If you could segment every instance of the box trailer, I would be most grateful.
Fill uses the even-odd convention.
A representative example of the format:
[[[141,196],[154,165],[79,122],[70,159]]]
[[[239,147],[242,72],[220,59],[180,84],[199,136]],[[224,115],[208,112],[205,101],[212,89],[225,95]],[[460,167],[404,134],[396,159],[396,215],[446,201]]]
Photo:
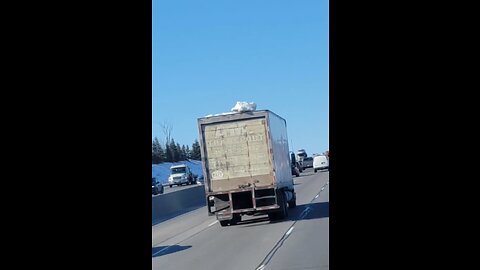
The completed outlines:
[[[287,206],[291,208],[296,207],[296,197],[291,169],[286,122],[283,118],[268,110],[237,113],[230,113],[198,118],[199,138],[203,167],[208,214],[216,216],[222,226],[233,225],[240,221],[243,215],[267,214],[271,220],[282,219],[289,215]]]

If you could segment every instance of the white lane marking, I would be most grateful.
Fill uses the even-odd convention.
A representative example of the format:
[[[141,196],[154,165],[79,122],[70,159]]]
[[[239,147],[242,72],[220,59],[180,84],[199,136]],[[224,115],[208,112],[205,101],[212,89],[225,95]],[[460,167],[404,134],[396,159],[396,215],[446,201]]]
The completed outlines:
[[[217,223],[218,221],[218,220],[208,225],[208,227],[209,227]]]
[[[309,211],[310,207],[309,205],[307,208],[302,211],[301,215],[302,215],[306,212]]]
[[[164,248],[157,252],[152,255],[155,256],[160,253],[164,251],[170,247],[172,246],[168,246]]]
[[[324,187],[322,187],[321,190],[322,191],[326,188]]]
[[[310,209],[310,207],[307,207],[302,213],[300,217],[300,219],[302,219],[309,213]]]
[[[319,196],[319,194],[317,194],[314,199],[318,198]]]
[[[293,225],[287,232],[286,234],[287,236],[293,231],[294,227]]]
[[[261,266],[256,269],[257,270],[263,270],[265,266],[265,265],[262,264]]]

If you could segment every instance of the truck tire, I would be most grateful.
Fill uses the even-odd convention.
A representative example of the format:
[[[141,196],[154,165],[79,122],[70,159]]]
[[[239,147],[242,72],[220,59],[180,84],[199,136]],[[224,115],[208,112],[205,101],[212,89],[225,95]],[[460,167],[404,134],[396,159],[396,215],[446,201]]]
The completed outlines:
[[[173,185],[169,185],[169,186],[171,189]]]
[[[288,217],[288,203],[286,193],[286,191],[282,191],[283,201],[283,214],[281,214],[281,219]]]
[[[268,214],[270,220],[278,220],[283,219],[288,216],[287,202],[283,191],[279,190],[278,192],[277,190],[278,203],[280,207],[280,211],[273,212],[269,213]]]
[[[314,169],[314,173],[318,172],[317,171],[317,169]]]
[[[295,208],[296,206],[296,198],[294,195],[294,198],[290,201],[288,203],[288,207],[291,208]]]
[[[230,222],[230,225],[236,225],[237,223],[241,221],[241,215],[239,214],[233,214],[233,218]]]
[[[219,221],[220,225],[223,227],[228,226],[228,225],[230,221],[231,220],[221,220],[223,221]]]
[[[295,208],[296,206],[296,200],[291,200],[293,201],[289,202],[288,206],[289,204],[289,208]]]

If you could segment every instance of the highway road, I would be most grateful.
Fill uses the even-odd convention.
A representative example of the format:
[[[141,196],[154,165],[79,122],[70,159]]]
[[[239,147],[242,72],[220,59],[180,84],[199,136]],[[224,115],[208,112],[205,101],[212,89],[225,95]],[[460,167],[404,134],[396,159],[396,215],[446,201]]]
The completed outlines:
[[[272,269],[276,270],[305,269],[329,269],[329,176],[329,171],[320,171],[314,174],[313,169],[306,169],[300,177],[294,177],[297,196],[297,207],[289,210],[289,217],[283,220],[271,223],[266,215],[258,216],[243,216],[242,222],[233,226],[221,227],[214,216],[208,216],[206,206],[152,226],[152,269],[161,270],[201,269],[218,270],[228,269],[233,270],[263,270]]]

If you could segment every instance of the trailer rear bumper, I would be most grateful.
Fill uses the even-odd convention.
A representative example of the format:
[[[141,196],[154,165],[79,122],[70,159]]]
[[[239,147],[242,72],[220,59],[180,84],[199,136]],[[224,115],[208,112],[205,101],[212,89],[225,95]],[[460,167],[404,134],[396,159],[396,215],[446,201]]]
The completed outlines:
[[[216,212],[217,219],[220,220],[232,220],[234,214],[247,214],[251,215],[261,213],[268,213],[272,211],[276,211],[280,208],[277,204],[272,206],[265,207],[246,209],[236,210],[230,211],[230,209],[223,210]]]
[[[233,190],[224,192],[215,192],[207,194],[207,206],[209,215],[217,215],[218,220],[224,220],[231,219],[234,214],[251,214],[261,212],[267,213],[271,211],[277,211],[280,207],[277,203],[276,188],[271,186],[266,187],[254,187],[250,188]]]

